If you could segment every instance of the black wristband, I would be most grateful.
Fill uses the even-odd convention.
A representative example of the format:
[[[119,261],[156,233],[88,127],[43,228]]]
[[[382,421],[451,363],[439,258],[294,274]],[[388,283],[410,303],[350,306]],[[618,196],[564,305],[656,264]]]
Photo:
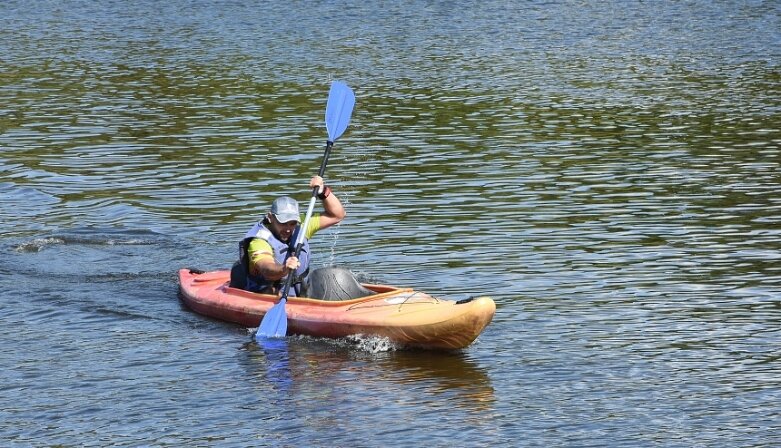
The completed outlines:
[[[325,200],[332,192],[331,188],[328,186],[324,186],[323,190],[320,194],[319,192],[317,196],[320,200]]]

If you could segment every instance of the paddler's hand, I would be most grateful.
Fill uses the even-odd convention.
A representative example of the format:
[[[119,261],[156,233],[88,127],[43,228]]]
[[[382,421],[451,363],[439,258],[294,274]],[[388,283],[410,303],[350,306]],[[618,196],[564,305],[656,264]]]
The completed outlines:
[[[317,175],[314,175],[310,181],[310,188],[318,187],[318,194],[322,193],[323,191],[324,186],[324,182],[323,178]]]
[[[290,256],[285,262],[285,268],[286,268],[288,272],[293,271],[295,271],[300,265],[300,263],[297,257],[293,256]]]

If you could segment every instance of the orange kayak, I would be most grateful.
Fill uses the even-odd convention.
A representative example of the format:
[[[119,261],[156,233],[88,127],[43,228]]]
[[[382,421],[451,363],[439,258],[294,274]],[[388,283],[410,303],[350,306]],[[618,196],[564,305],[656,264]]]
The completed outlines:
[[[461,349],[472,343],[493,318],[496,306],[492,299],[486,296],[459,301],[443,300],[413,289],[373,284],[362,285],[376,294],[355,299],[336,301],[321,300],[301,297],[289,297],[285,306],[288,322],[287,333],[333,338],[339,338],[352,335],[360,335],[385,337],[397,344],[428,349]],[[229,286],[230,271],[224,270],[201,273],[191,269],[180,269],[179,274],[181,298],[189,308],[200,314],[249,327],[258,327],[264,315],[278,300],[277,296],[250,292]]]

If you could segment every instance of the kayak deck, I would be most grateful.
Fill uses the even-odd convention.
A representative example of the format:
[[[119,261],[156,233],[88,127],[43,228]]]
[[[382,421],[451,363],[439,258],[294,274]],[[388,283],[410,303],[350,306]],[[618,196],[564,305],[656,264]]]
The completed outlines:
[[[289,297],[285,306],[288,322],[288,334],[301,334],[321,337],[338,338],[353,335],[373,335],[385,337],[398,344],[429,349],[461,349],[472,343],[494,317],[495,303],[490,297],[481,297],[458,302],[438,299],[428,294],[408,288],[400,288],[387,285],[362,284],[376,294],[350,300],[332,301],[298,297]],[[180,269],[179,274],[181,298],[188,307],[200,314],[249,327],[258,327],[265,313],[280,299],[274,295],[254,293],[228,286],[231,272],[224,270],[201,273],[190,269]]]

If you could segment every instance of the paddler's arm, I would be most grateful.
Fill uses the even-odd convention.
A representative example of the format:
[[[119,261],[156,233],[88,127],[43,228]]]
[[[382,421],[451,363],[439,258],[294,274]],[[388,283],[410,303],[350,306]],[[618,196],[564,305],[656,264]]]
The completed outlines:
[[[318,187],[320,193],[318,196],[322,201],[325,212],[319,215],[319,230],[332,226],[342,221],[346,217],[346,212],[340,200],[329,187],[324,187],[324,180],[319,176],[314,176],[310,182],[310,188]]]
[[[271,281],[275,281],[280,279],[287,275],[289,271],[297,268],[300,263],[296,257],[292,256],[287,259],[285,265],[277,264],[273,256],[273,252],[269,243],[261,239],[255,239],[249,245],[248,250],[250,257],[250,270],[252,275],[260,275],[266,279]]]

